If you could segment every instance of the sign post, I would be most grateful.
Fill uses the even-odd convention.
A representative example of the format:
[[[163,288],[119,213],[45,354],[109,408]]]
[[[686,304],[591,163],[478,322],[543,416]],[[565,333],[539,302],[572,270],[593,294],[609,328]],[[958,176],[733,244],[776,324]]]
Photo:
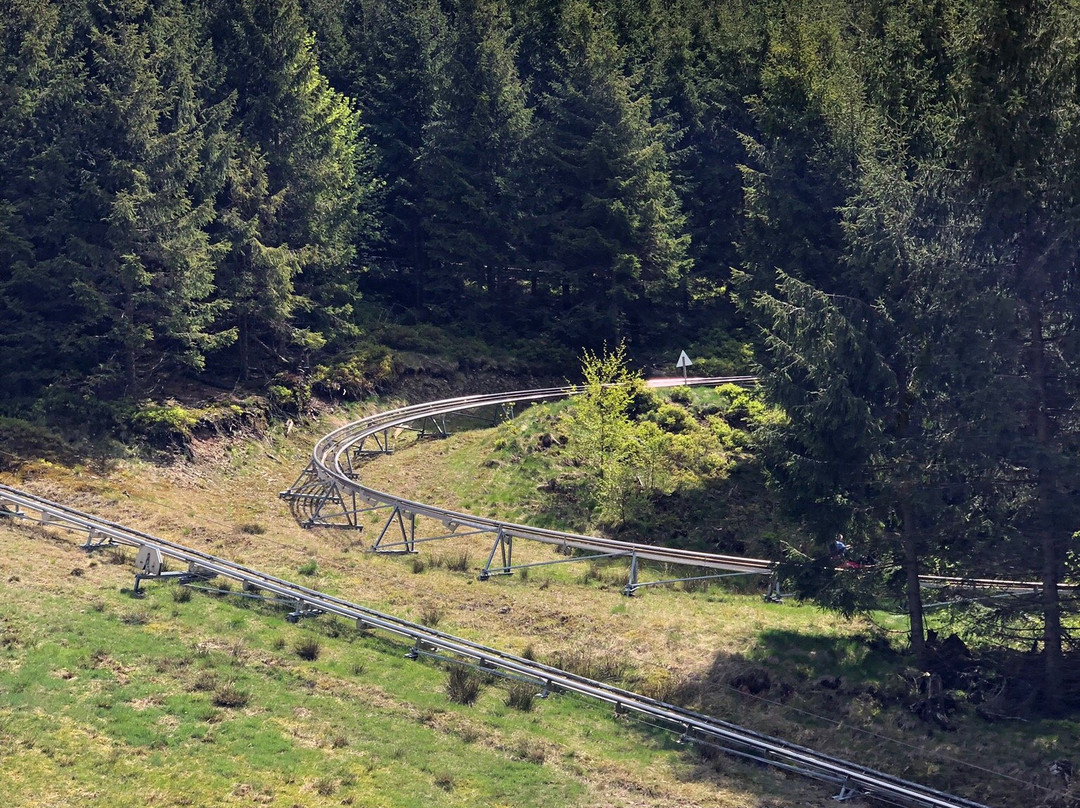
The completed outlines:
[[[680,354],[676,367],[682,369],[684,382],[685,384],[687,381],[687,368],[693,364],[684,349]]]

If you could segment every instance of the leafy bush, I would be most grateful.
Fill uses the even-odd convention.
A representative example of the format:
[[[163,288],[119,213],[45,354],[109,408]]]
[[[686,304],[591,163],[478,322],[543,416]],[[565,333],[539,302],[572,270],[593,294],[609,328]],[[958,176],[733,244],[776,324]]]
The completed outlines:
[[[663,403],[653,412],[649,414],[648,419],[658,425],[666,432],[674,434],[685,433],[695,428],[696,424],[690,413],[683,407],[673,403]]]
[[[294,646],[294,650],[297,656],[304,660],[311,661],[317,660],[321,652],[321,646],[318,640],[314,638],[305,638],[298,641]]]
[[[191,590],[185,586],[177,586],[172,591],[172,597],[175,603],[188,603],[191,599]]]
[[[94,436],[113,435],[123,432],[128,428],[128,407],[118,402],[108,400],[90,391],[71,389],[58,385],[50,385],[33,405],[31,412],[33,418],[65,430],[70,430],[73,434]]]
[[[733,384],[725,384],[716,388],[722,410],[729,423],[743,429],[753,429],[781,423],[785,417],[782,411],[770,407],[762,401],[756,391]]]
[[[267,396],[272,407],[285,414],[299,414],[309,404],[311,397],[311,387],[304,380],[293,374],[278,374],[267,388]]]
[[[229,683],[218,688],[215,692],[212,698],[212,702],[215,706],[227,708],[242,708],[248,704],[250,697],[248,693],[240,689],[233,684]]]
[[[505,705],[524,712],[528,712],[532,710],[536,691],[536,686],[528,682],[520,682],[516,681],[510,684],[505,701]]]
[[[690,406],[692,402],[692,394],[691,389],[687,386],[673,387],[669,392],[669,397],[672,402],[678,404],[685,406]]]
[[[177,404],[158,405],[154,404],[145,404],[130,416],[129,423],[134,433],[152,445],[160,447],[183,445],[191,438],[192,432],[198,421],[198,414]]]
[[[430,628],[436,628],[442,617],[442,611],[436,606],[425,606],[420,617],[420,622],[424,625]]]
[[[17,418],[0,417],[0,446],[4,446],[4,452],[0,454],[0,471],[14,470],[23,460],[37,459],[45,459],[61,463],[73,462],[73,456],[60,436],[48,428]]]
[[[445,561],[448,570],[460,572],[467,572],[469,568],[470,558],[468,551],[463,551],[457,555],[449,558]]]

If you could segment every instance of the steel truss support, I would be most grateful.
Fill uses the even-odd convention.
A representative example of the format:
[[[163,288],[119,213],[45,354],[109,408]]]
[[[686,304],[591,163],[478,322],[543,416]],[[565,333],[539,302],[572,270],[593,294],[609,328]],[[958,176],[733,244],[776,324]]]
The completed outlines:
[[[371,551],[380,552],[388,552],[390,547],[402,547],[405,549],[394,551],[404,553],[414,553],[416,542],[416,514],[405,511],[399,506],[395,505],[388,519],[373,546]],[[383,540],[393,524],[398,526],[402,541],[391,544],[384,545]],[[405,520],[408,516],[408,527],[406,527]]]
[[[187,570],[177,571],[167,571],[164,557],[157,548],[149,545],[144,545],[139,551],[135,560],[136,572],[134,578],[134,586],[131,594],[136,597],[142,597],[145,591],[140,587],[143,580],[163,580],[174,579],[181,585],[190,583],[194,581],[207,581],[215,577],[215,573],[200,566],[194,562],[189,562]]]
[[[646,587],[694,581],[711,580],[754,574],[759,573],[741,572],[735,572],[713,573],[701,575],[642,582],[638,580],[639,566],[639,560],[635,551],[631,556],[631,564],[628,582],[623,589],[624,596],[633,596],[637,589]]]
[[[279,498],[287,501],[294,518],[303,528],[325,527],[349,528],[359,530],[364,529],[359,523],[359,514],[383,506],[361,507],[356,492],[342,493],[336,481],[320,479],[313,464],[309,464],[291,488],[279,494]]]
[[[781,603],[783,597],[781,592],[780,581],[778,573],[774,572],[769,579],[768,589],[764,597],[766,601],[774,603]]]
[[[390,435],[389,428],[384,428],[381,432],[377,431],[364,436],[353,448],[352,453],[352,458],[360,459],[366,456],[370,456],[380,454],[392,454],[393,450],[390,446]],[[374,442],[376,449],[365,448],[368,441]]]
[[[501,551],[502,566],[498,573],[508,575],[512,573],[512,562],[513,536],[507,533],[500,527],[485,566],[481,572],[479,578],[482,582],[490,577],[492,564],[497,551]]]
[[[434,438],[445,438],[449,436],[446,424],[446,416],[444,412],[437,417],[433,415],[422,421],[422,424],[418,431],[418,439],[420,440],[431,437]],[[431,422],[432,431],[428,433],[428,422]]]
[[[839,802],[845,802],[858,796],[862,796],[862,792],[853,787],[849,781],[845,781],[841,786],[840,792],[832,797],[833,800]]]
[[[455,538],[459,538],[491,532],[486,530],[473,530],[465,532],[454,532],[430,537],[420,538],[412,537],[402,541],[388,543],[384,541],[377,542],[372,548],[372,552],[397,553],[413,552],[407,549],[401,550],[396,548],[411,547],[415,549],[415,545],[423,544]]]
[[[88,529],[86,542],[81,547],[88,552],[107,547],[115,546],[115,543],[111,537],[102,534],[92,527]]]
[[[512,574],[513,571],[530,568],[570,563],[576,563],[595,560],[626,557],[628,554],[624,552],[617,552],[589,555],[516,565],[509,563],[511,559],[508,551],[504,549],[503,558],[504,562],[503,566],[492,569],[491,566],[495,553],[499,548],[499,541],[498,537],[487,562],[488,563],[479,575],[479,580],[486,581],[493,575]]]

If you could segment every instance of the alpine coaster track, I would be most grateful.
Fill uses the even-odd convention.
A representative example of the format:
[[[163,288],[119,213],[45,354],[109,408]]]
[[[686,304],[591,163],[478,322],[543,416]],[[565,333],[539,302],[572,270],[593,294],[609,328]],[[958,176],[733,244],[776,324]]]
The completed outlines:
[[[83,547],[88,551],[116,545],[137,548],[135,593],[143,580],[171,577],[184,583],[220,577],[241,583],[243,593],[265,593],[278,602],[291,605],[290,620],[329,614],[354,621],[358,629],[384,631],[411,642],[410,658],[429,657],[472,666],[509,678],[532,683],[545,695],[563,690],[613,705],[616,714],[636,716],[672,730],[685,742],[714,747],[734,756],[763,763],[838,787],[835,799],[842,801],[865,795],[890,804],[915,808],[982,808],[986,806],[711,717],[491,648],[368,608],[185,546],[138,531],[0,484],[0,518],[32,521],[87,535]],[[188,565],[186,571],[166,571],[166,558]]]

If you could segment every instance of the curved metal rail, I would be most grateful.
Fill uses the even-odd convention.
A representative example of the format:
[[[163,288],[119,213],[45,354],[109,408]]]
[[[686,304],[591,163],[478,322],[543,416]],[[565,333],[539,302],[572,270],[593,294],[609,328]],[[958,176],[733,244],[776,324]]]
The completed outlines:
[[[359,465],[365,457],[392,452],[393,437],[407,430],[423,437],[448,435],[447,416],[462,416],[491,407],[498,417],[511,417],[515,405],[557,400],[580,394],[583,387],[566,386],[483,395],[465,396],[413,405],[375,414],[336,429],[316,442],[310,463],[291,488],[281,493],[298,522],[305,527],[339,527],[360,529],[359,516],[366,512],[387,509],[390,514],[372,548],[376,551],[415,551],[416,544],[485,533],[495,538],[480,580],[526,567],[565,563],[561,560],[514,565],[512,554],[515,537],[592,554],[565,561],[584,561],[601,558],[630,559],[629,581],[623,591],[628,595],[645,586],[725,577],[729,575],[761,575],[770,578],[766,598],[780,600],[780,588],[775,561],[683,550],[534,527],[428,505],[365,485],[359,479]],[[924,587],[969,592],[996,592],[1005,597],[1039,593],[1042,582],[922,575],[920,581]],[[643,582],[638,579],[639,560],[711,571],[706,574],[676,579]],[[647,383],[654,388],[753,383],[757,380],[752,376],[653,379]],[[442,524],[448,532],[417,538],[417,520],[420,516]],[[1059,591],[1080,595],[1080,585],[1058,584]]]
[[[86,550],[115,545],[138,548],[136,590],[141,580],[171,576],[187,580],[221,577],[240,582],[245,591],[266,592],[294,606],[290,619],[330,613],[356,622],[358,629],[377,629],[413,642],[409,657],[431,657],[474,666],[510,678],[534,683],[546,693],[561,691],[571,692],[613,705],[617,714],[634,715],[660,724],[679,734],[682,740],[712,746],[736,756],[757,761],[839,787],[838,800],[864,795],[911,808],[982,808],[986,806],[717,719],[431,629],[211,555],[0,485],[0,518],[27,519],[86,534]],[[163,555],[187,564],[187,572],[169,573],[164,570]]]
[[[507,416],[516,405],[556,400],[580,394],[584,388],[568,386],[484,395],[466,396],[408,406],[375,414],[336,429],[316,442],[309,465],[289,490],[280,493],[301,525],[358,528],[361,513],[387,508],[391,512],[372,549],[413,552],[417,543],[467,535],[488,534],[496,537],[480,579],[496,574],[507,574],[526,565],[514,566],[512,557],[513,539],[523,539],[592,554],[580,559],[621,557],[630,559],[630,580],[624,590],[627,595],[641,587],[670,581],[641,582],[637,579],[638,561],[648,561],[710,571],[686,580],[721,577],[725,574],[768,576],[771,582],[769,596],[778,597],[774,561],[661,547],[535,527],[433,506],[365,485],[359,478],[359,465],[365,457],[392,451],[392,439],[407,429],[422,437],[447,435],[446,418],[493,407],[498,415]],[[653,380],[651,386],[750,384],[756,380],[751,376]],[[417,539],[416,517],[424,517],[445,526],[447,533]]]

